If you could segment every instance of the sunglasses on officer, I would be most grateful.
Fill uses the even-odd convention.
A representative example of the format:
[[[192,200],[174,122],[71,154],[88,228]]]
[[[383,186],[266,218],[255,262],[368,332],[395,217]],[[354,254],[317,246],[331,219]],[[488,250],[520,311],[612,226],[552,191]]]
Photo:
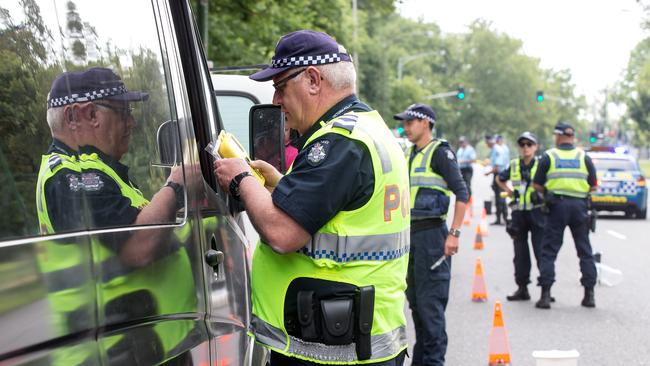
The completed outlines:
[[[533,142],[527,141],[522,141],[518,143],[519,147],[523,148],[526,147],[531,147],[535,145]]]
[[[128,105],[124,108],[120,108],[109,104],[100,103],[98,102],[94,102],[93,104],[110,110],[114,112],[120,116],[121,120],[125,121],[130,117],[132,117],[132,113],[134,110],[133,106]]]

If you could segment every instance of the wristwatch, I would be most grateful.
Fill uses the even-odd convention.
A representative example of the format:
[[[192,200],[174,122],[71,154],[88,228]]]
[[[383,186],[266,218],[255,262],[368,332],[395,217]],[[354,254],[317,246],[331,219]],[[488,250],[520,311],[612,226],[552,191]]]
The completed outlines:
[[[175,194],[176,204],[177,211],[178,210],[182,208],[183,208],[185,203],[184,188],[181,184],[172,181],[168,181],[165,185],[165,187],[169,187],[173,189]]]
[[[240,197],[240,193],[239,188],[241,182],[245,177],[252,176],[252,174],[248,171],[246,171],[239,174],[232,179],[229,185],[229,190],[231,195],[238,201]]]
[[[449,235],[453,236],[457,238],[459,238],[461,231],[457,229],[451,228],[449,230]]]

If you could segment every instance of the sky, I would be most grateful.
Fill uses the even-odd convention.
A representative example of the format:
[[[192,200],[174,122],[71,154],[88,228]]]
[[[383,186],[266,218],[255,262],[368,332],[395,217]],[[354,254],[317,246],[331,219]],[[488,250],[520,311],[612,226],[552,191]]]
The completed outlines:
[[[397,4],[398,11],[405,17],[426,22],[433,22],[439,25],[443,33],[465,33],[473,20],[479,18],[491,21],[493,29],[523,41],[523,50],[526,55],[540,59],[542,68],[570,69],[577,92],[586,96],[589,102],[600,101],[604,99],[602,90],[612,86],[618,81],[627,65],[631,51],[647,34],[642,31],[640,25],[643,18],[642,7],[633,0],[458,0],[452,1],[430,0],[402,0],[402,4]]]

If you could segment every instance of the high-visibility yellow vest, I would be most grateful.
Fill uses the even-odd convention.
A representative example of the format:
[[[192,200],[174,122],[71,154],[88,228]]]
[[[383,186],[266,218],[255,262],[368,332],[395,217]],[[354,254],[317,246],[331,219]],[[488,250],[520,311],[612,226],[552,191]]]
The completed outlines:
[[[519,191],[519,201],[517,209],[522,210],[531,210],[535,207],[531,202],[531,196],[534,191],[532,180],[534,178],[538,165],[538,161],[536,157],[533,157],[533,165],[530,170],[530,183],[527,188],[525,181],[522,176],[520,167],[521,163],[521,158],[512,159],[510,163],[510,179],[514,190]]]
[[[545,185],[546,189],[554,194],[582,198],[586,198],[590,190],[588,182],[588,172],[585,161],[585,153],[580,149],[574,148],[570,150],[563,150],[556,148],[546,151],[550,159],[550,164]]]
[[[155,308],[148,310],[155,314],[168,314],[188,312],[196,308],[196,297],[194,291],[195,287],[191,264],[185,248],[180,247],[163,257],[141,268],[134,268],[122,263],[117,253],[100,242],[97,236],[92,236],[92,251],[99,268],[100,294],[100,305],[103,309],[110,303],[117,300],[121,297],[139,291],[148,293],[153,300],[153,304],[136,304],[136,306],[150,306]],[[101,171],[115,181],[120,188],[122,195],[130,199],[132,207],[141,208],[150,203],[131,182],[125,182],[110,166],[105,163],[97,153],[90,154],[80,154],[79,161],[82,171],[93,170]],[[184,322],[175,321],[158,323],[154,328],[160,338],[165,354],[181,343],[193,327],[192,321]],[[107,349],[118,343],[123,335],[117,335],[104,338],[102,347]],[[174,239],[170,234],[170,240],[166,245],[172,246]]]
[[[438,140],[432,141],[422,149],[416,152],[414,157],[410,162],[410,207],[415,207],[415,201],[420,188],[429,188],[437,190],[449,197],[452,193],[443,177],[432,170],[431,166],[431,162],[435,151],[444,140]],[[408,160],[416,146],[412,145],[406,152],[406,159]],[[446,214],[438,217],[442,218],[446,218]]]
[[[91,278],[92,257],[89,247],[78,243],[69,243],[59,240],[44,240],[35,244],[37,264],[46,286],[47,292],[47,300],[51,313],[51,321],[56,333],[62,335],[85,331],[83,322],[94,317],[95,313],[94,300],[95,291]],[[42,156],[36,187],[36,202],[37,212],[41,234],[46,235],[55,233],[48,211],[48,203],[45,196],[45,187],[48,181],[56,175],[66,169],[78,174],[81,170],[76,157],[57,152],[53,152]],[[84,343],[70,347],[54,350],[51,359],[52,365],[79,365],[87,362],[94,352],[94,346]],[[56,202],[61,205],[66,202]],[[74,319],[83,319],[78,322]]]
[[[257,341],[277,352],[295,357],[320,363],[341,364],[360,364],[392,359],[407,347],[406,322],[403,311],[406,285],[405,281],[408,258],[409,231],[408,184],[407,165],[400,147],[380,116],[376,111],[347,113],[327,123],[321,122],[322,127],[307,140],[306,145],[328,133],[334,133],[364,144],[371,155],[375,179],[372,197],[363,207],[350,211],[341,211],[314,234],[310,242],[297,252],[283,255],[277,253],[261,240],[253,255],[252,292],[253,311],[252,332]],[[319,279],[349,284],[359,287],[374,285],[375,289],[373,320],[371,332],[371,359],[358,361],[354,345],[334,346],[304,341],[287,333],[284,323],[284,307],[287,290],[291,282],[297,278]]]

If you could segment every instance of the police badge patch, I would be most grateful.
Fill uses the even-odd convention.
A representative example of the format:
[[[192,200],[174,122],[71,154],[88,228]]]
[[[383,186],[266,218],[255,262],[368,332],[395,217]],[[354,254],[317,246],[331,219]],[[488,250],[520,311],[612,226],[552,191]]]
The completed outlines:
[[[322,163],[327,156],[330,140],[321,140],[314,143],[311,148],[307,156],[307,160],[311,166],[316,166]]]
[[[455,160],[455,157],[452,151],[451,150],[447,150],[447,158],[450,160]]]

